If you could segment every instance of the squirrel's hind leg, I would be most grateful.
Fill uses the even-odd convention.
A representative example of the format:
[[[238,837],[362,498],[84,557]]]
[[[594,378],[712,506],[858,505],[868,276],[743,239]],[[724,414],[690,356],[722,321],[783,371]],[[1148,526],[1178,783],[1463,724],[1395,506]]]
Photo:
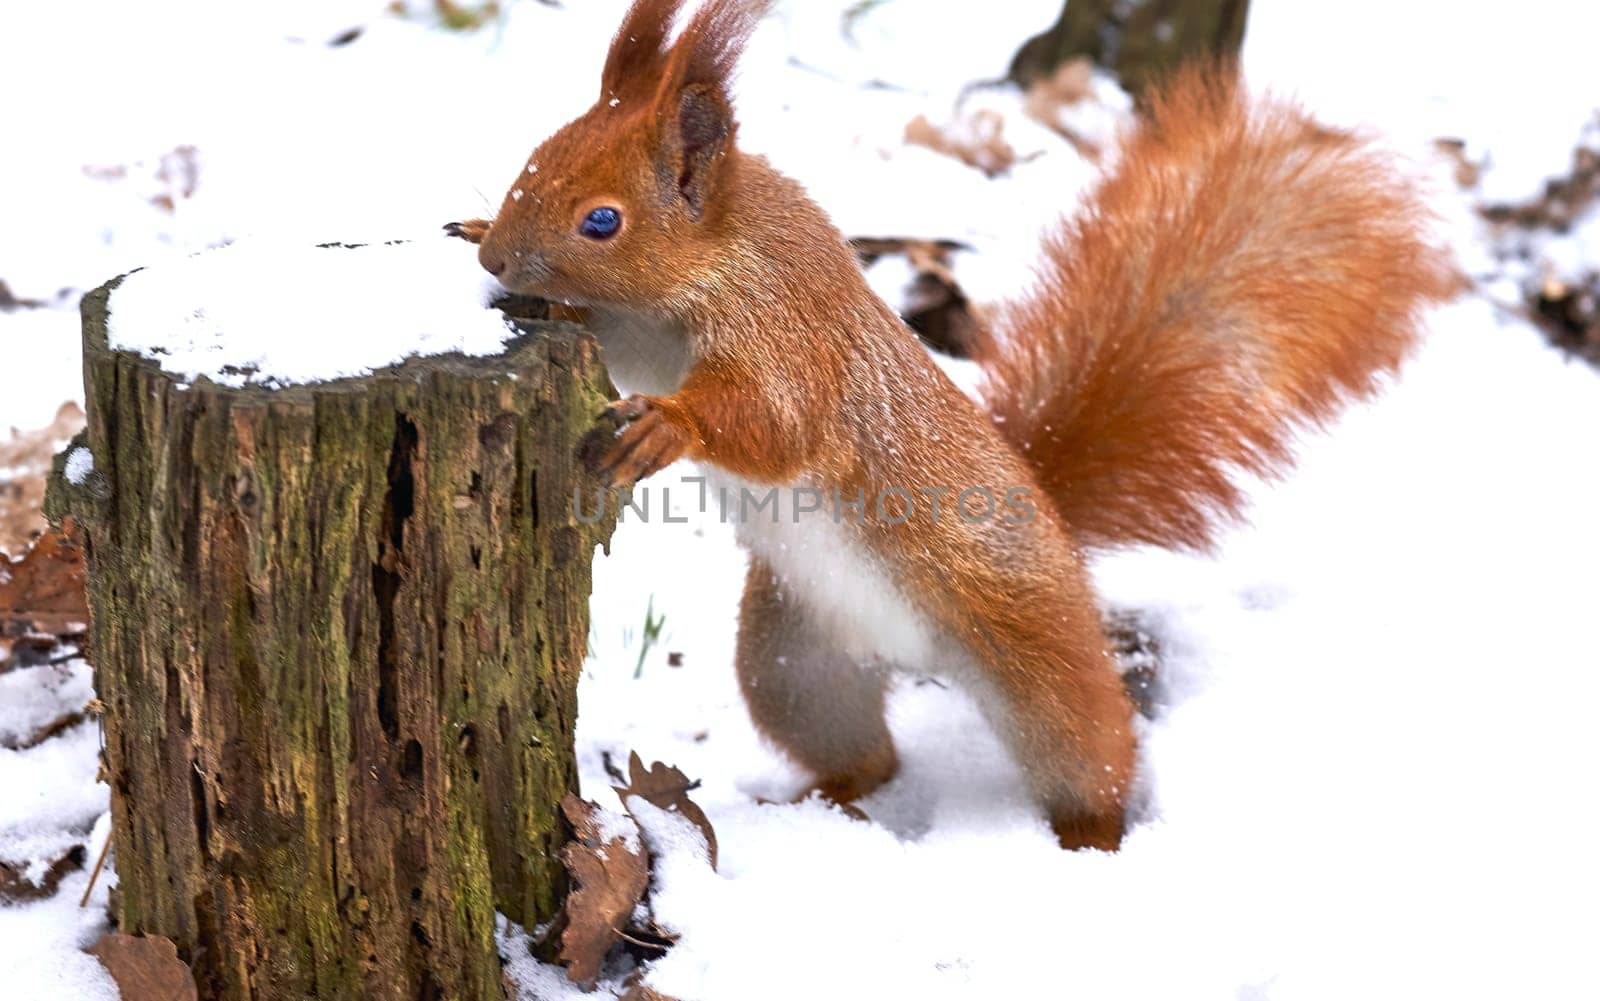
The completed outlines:
[[[739,683],[754,724],[767,739],[816,778],[812,790],[841,805],[867,795],[894,776],[899,763],[885,717],[886,671],[857,664],[811,621],[806,609],[761,559],[752,557],[741,607],[736,659]]]
[[[1132,706],[1105,650],[1097,615],[1072,616],[1066,608],[1049,618],[1054,634],[1012,647],[987,673],[994,697],[978,699],[994,726],[1011,749],[1045,808],[1062,847],[1116,851],[1124,833],[1124,810],[1133,783],[1136,748]]]

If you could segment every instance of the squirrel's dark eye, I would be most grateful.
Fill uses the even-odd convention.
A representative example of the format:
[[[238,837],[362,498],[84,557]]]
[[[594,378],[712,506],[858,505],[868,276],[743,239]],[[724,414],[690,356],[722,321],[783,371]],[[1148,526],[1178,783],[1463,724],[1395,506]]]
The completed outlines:
[[[611,207],[600,207],[589,212],[579,225],[579,233],[592,239],[603,240],[612,237],[620,228],[622,219],[620,211]]]

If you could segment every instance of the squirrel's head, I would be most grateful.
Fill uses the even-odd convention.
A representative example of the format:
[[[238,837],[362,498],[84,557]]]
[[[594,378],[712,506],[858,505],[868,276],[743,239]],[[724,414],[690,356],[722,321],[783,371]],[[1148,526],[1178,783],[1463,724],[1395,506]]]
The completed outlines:
[[[480,247],[479,263],[511,290],[584,304],[667,303],[726,240],[725,219],[734,173],[736,124],[729,95],[730,78],[737,58],[770,0],[706,0],[673,43],[667,40],[682,0],[635,0],[611,45],[596,105],[539,145],[513,184]]]

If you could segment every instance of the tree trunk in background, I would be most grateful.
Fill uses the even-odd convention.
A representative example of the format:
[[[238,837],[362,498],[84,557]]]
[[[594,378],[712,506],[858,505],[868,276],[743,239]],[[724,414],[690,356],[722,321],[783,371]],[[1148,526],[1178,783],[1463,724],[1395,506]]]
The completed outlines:
[[[584,525],[571,515],[574,486],[595,486],[574,464],[573,448],[611,392],[593,340],[572,326],[536,323],[500,357],[415,359],[365,378],[275,390],[183,384],[148,360],[108,349],[105,323],[110,284],[83,301],[88,430],[96,471],[80,486],[55,477],[51,516],[77,515],[87,529],[92,656],[104,717],[117,879],[113,911],[122,932],[167,935],[193,967],[203,998],[501,999],[494,911],[529,925],[552,917],[564,893],[558,801],[577,785],[573,746],[576,681],[586,647],[592,554],[612,525]]]
[[[1068,0],[1059,21],[1050,29],[1025,43],[1014,59],[1008,77],[1025,89],[1072,57],[1087,56],[1098,65],[1116,74],[1126,88],[1136,96],[1165,72],[1195,56],[1236,58],[1243,40],[1249,0]]]

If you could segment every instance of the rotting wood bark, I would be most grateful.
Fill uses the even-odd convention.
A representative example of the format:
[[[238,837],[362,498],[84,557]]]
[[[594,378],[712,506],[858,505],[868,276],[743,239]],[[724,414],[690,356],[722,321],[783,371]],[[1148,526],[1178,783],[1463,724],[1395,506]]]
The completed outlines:
[[[577,785],[573,749],[577,676],[586,647],[591,556],[612,528],[571,517],[573,488],[593,489],[572,450],[612,391],[591,337],[569,324],[531,323],[500,357],[414,359],[364,378],[271,390],[182,384],[150,360],[108,349],[105,318],[114,281],[84,299],[85,379],[94,474],[81,486],[64,481],[59,458],[46,511],[83,522],[89,571],[92,657],[104,715],[118,885],[112,907],[121,932],[169,936],[194,970],[202,998],[500,999],[502,982],[493,938],[496,909],[529,926],[552,917],[564,891],[558,802]]]

